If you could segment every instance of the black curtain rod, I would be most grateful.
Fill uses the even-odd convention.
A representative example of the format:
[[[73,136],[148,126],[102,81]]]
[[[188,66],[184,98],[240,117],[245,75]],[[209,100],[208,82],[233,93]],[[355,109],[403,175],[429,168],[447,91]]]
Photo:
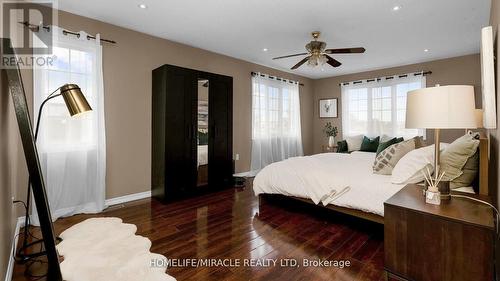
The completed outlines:
[[[34,32],[38,32],[40,27],[40,26],[33,24],[32,24],[27,21],[23,21],[25,22],[18,22],[28,28]],[[78,37],[81,35],[77,32],[72,31],[64,29],[63,30],[63,34],[65,35],[70,34]],[[116,41],[107,39],[102,39],[101,37],[100,41],[108,43],[114,44],[118,43]],[[96,37],[95,36],[87,35],[87,40],[94,39],[95,41]],[[41,27],[45,29],[48,31],[50,31],[50,26],[43,26]]]
[[[365,81],[368,82],[381,81],[382,79],[389,80],[396,78],[403,78],[408,77],[408,74],[403,74],[405,75],[394,75],[383,77],[368,79]],[[426,71],[424,72],[419,72],[412,74],[415,76],[419,76],[421,75],[426,76],[432,74],[432,71]],[[355,84],[359,84],[363,82],[363,80],[358,80],[360,81],[346,82],[339,83],[339,86],[345,85],[349,85],[350,83]]]
[[[270,79],[274,79],[280,81],[286,81],[290,83],[295,83],[289,79],[282,78],[274,76],[268,75],[267,75]],[[254,76],[259,75],[259,73],[253,72],[252,70],[251,75]],[[298,84],[301,86],[304,86],[304,84],[299,82]],[[265,77],[266,77],[266,75],[262,74],[260,74],[260,76]]]

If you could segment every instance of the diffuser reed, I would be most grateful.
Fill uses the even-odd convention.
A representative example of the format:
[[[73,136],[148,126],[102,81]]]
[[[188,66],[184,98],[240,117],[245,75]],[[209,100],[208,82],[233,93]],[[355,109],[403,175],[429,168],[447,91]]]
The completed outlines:
[[[440,199],[440,194],[438,186],[442,179],[445,174],[445,172],[440,173],[439,175],[439,170],[436,171],[434,179],[431,173],[427,167],[425,172],[424,170],[423,173],[426,182],[428,186],[428,188],[426,191],[426,203],[434,204],[436,205],[440,205],[441,197]]]

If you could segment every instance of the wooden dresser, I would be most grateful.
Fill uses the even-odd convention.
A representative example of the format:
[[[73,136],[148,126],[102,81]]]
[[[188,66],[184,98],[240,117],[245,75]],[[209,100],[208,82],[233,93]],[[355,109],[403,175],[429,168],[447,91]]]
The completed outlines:
[[[405,280],[454,281],[465,280],[494,280],[493,253],[494,225],[493,212],[491,208],[483,204],[463,198],[453,198],[449,201],[438,206],[425,203],[421,187],[416,185],[408,185],[384,203],[384,231],[385,267],[388,277]],[[490,198],[486,196],[471,196],[490,202]]]

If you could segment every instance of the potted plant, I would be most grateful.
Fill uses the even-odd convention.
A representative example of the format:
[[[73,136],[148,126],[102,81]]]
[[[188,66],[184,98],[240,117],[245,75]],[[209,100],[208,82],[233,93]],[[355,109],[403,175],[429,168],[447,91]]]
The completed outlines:
[[[336,137],[338,133],[338,129],[335,125],[334,127],[331,122],[327,122],[324,127],[323,132],[327,135],[328,139],[328,145],[329,147],[333,147],[335,143],[335,137]]]

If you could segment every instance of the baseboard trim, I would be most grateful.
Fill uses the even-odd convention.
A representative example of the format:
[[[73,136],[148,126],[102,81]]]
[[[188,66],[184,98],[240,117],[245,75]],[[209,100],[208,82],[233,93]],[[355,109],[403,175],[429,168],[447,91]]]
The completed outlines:
[[[18,240],[18,236],[20,232],[20,230],[24,225],[24,221],[25,217],[18,217],[17,220],[14,235],[11,240],[12,241],[12,245],[9,254],[9,260],[7,270],[6,269],[5,281],[10,281],[12,280],[14,265],[15,262],[12,254],[17,248]]]
[[[127,203],[128,202],[147,198],[151,197],[151,191],[146,191],[144,192],[136,193],[118,197],[112,198],[105,200],[105,205],[107,206],[111,206],[119,204]]]

